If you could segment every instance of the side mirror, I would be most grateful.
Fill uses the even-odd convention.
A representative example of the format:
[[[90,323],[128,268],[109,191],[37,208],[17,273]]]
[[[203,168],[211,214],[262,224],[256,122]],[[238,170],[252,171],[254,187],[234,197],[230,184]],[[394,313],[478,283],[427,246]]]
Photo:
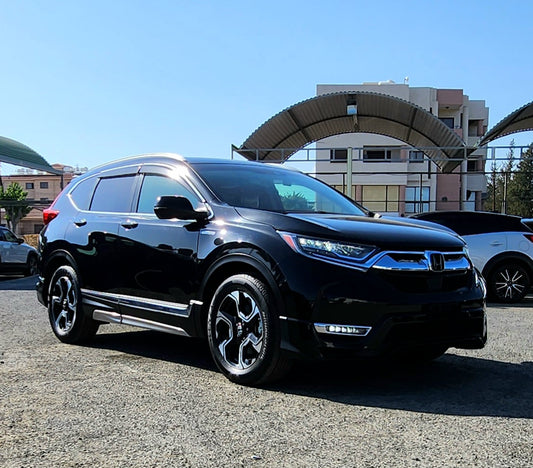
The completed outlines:
[[[25,242],[23,238],[17,238],[17,241],[15,241],[19,244],[21,244]]]
[[[154,212],[159,219],[169,219],[192,220],[198,221],[205,220],[208,216],[208,211],[196,211],[189,200],[185,197],[181,196],[160,196],[158,199],[154,207]]]

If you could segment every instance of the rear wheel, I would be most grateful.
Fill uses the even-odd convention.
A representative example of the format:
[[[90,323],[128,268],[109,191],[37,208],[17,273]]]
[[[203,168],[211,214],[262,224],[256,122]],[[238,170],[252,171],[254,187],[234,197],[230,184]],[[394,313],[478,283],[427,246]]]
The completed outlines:
[[[530,287],[530,278],[527,270],[519,264],[515,263],[507,263],[497,266],[488,276],[488,280],[487,284],[490,298],[499,302],[512,303],[521,301],[527,293]]]
[[[83,312],[81,301],[81,293],[77,273],[71,266],[61,266],[54,273],[50,282],[48,294],[48,310],[50,323],[53,331],[56,336],[60,341],[73,344],[82,343],[87,341],[95,335],[100,324],[94,320]]]
[[[211,302],[208,316],[207,333],[211,353],[218,367],[229,380],[245,385],[257,385],[272,381],[284,375],[290,369],[290,363],[282,354],[280,348],[280,328],[274,299],[268,288],[258,279],[250,275],[240,274],[229,277],[216,289]]]

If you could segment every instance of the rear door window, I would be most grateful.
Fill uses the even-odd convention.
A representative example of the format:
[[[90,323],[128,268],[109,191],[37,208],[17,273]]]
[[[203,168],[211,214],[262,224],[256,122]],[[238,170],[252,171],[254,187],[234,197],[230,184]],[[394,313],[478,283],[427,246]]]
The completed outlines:
[[[103,178],[98,182],[90,207],[90,211],[122,213],[131,212],[132,195],[135,179],[135,175],[130,175],[126,176]]]

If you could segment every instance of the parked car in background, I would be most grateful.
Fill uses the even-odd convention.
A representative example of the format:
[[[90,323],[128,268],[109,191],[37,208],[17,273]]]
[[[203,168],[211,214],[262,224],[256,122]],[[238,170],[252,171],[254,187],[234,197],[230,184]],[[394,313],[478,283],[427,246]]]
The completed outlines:
[[[466,241],[471,259],[476,266],[486,279],[489,299],[501,302],[513,303],[521,301],[530,289],[533,278],[533,232],[532,228],[533,220],[524,220],[516,216],[485,212],[455,211],[439,211],[413,215],[412,218],[434,222],[451,229],[460,235]]]
[[[356,203],[320,181],[296,171],[254,162],[184,158],[172,154],[137,156],[102,166],[75,179],[44,213],[45,226],[40,236],[41,272],[37,288],[39,301],[47,307],[53,333],[63,342],[76,343],[90,339],[102,323],[116,322],[185,336],[206,337],[215,363],[226,377],[241,384],[261,384],[284,375],[294,359],[391,356],[408,361],[435,359],[451,347],[475,349],[484,347],[486,339],[485,290],[466,253],[464,241],[457,236],[432,227],[420,227],[398,220],[377,219]]]
[[[0,226],[0,274],[17,274],[32,275],[37,274],[37,269],[38,257],[37,250],[24,242],[23,238],[19,238],[11,231],[4,227]]]

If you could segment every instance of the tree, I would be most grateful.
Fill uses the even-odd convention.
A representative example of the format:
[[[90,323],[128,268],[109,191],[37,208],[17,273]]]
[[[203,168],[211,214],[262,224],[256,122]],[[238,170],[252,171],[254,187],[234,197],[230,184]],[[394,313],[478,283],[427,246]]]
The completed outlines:
[[[10,229],[15,233],[18,222],[32,210],[26,200],[27,194],[17,182],[13,182],[5,189],[0,186],[0,208],[5,208],[5,218],[9,229]]]
[[[524,217],[533,217],[533,143],[521,156],[518,166],[508,187],[508,213]]]

